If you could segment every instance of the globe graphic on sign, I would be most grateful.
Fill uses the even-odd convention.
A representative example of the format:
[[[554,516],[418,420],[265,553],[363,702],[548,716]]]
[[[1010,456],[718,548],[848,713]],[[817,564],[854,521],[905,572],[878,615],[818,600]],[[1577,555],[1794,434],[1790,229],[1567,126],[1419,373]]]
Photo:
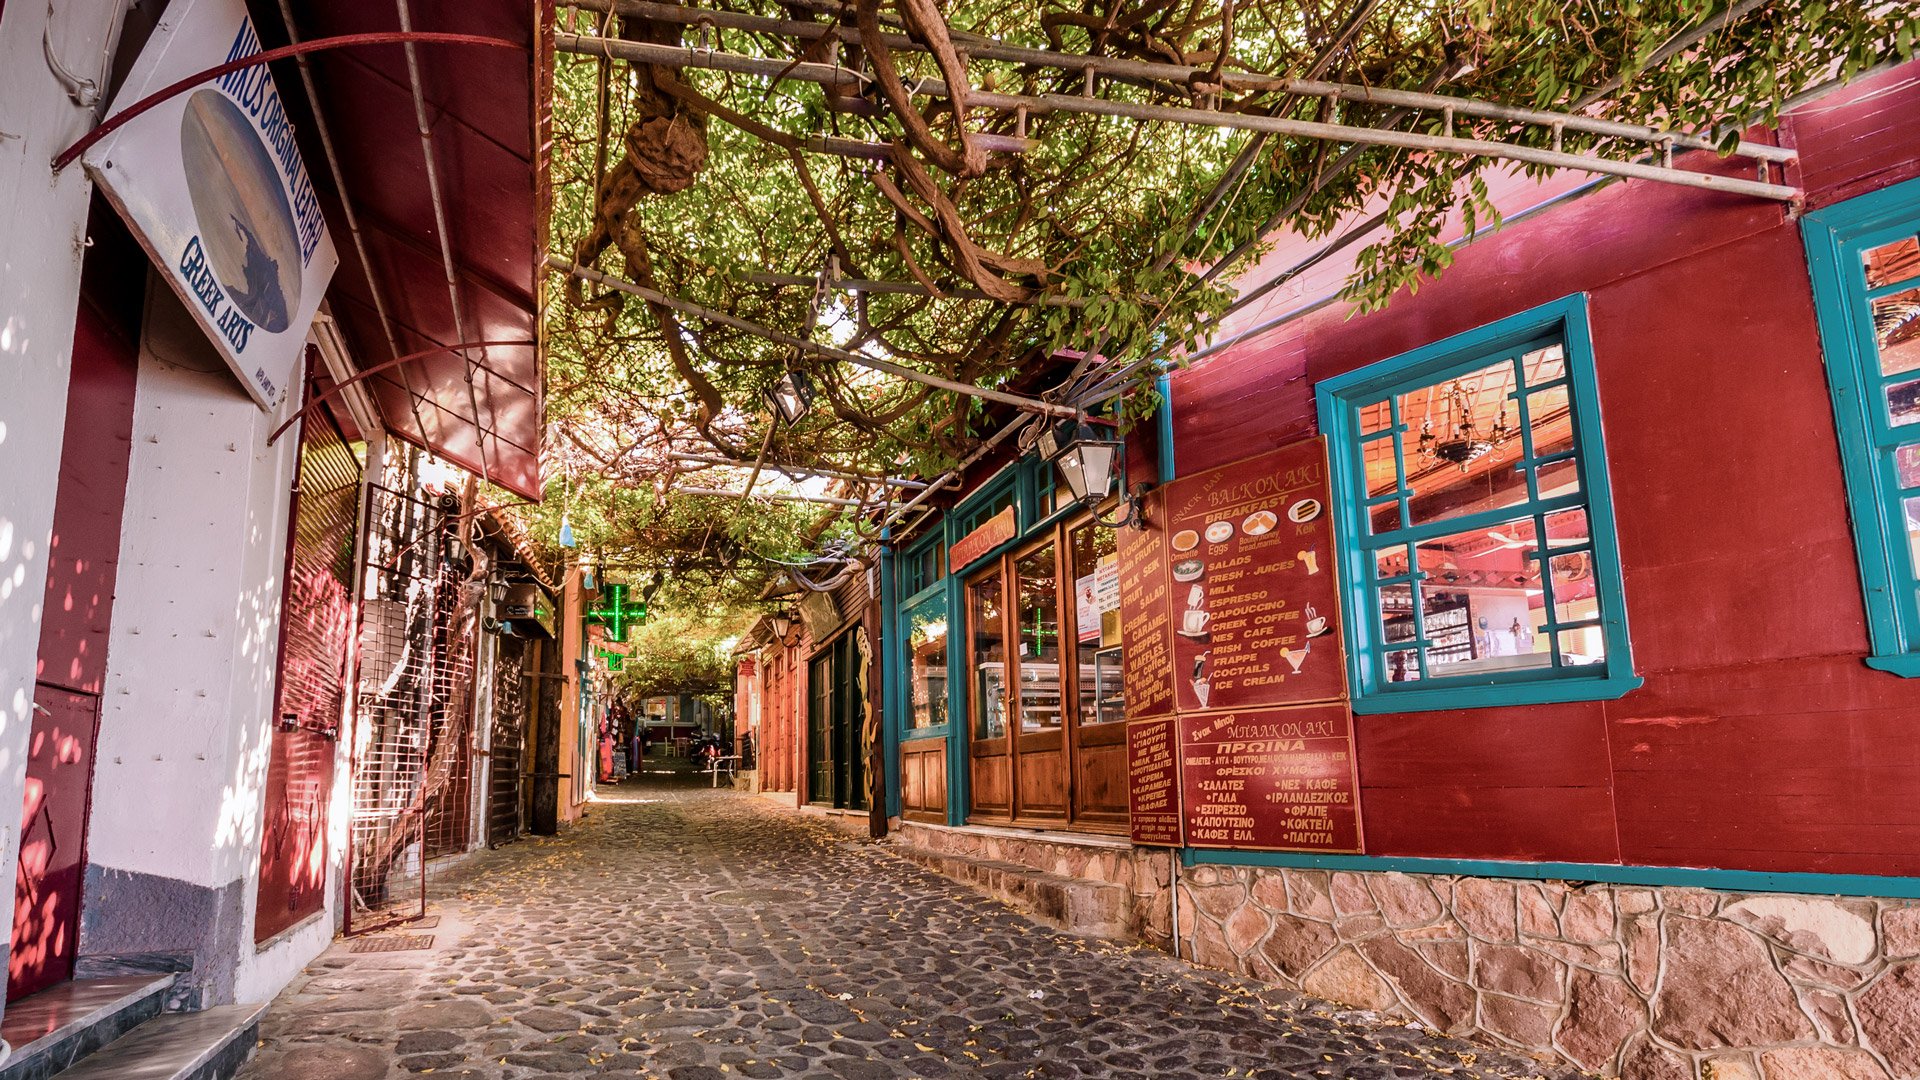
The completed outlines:
[[[188,100],[181,122],[182,159],[200,238],[212,270],[239,311],[268,334],[286,331],[300,302],[301,262],[297,235],[290,204],[274,161],[246,115],[222,92],[210,88],[197,91]]]

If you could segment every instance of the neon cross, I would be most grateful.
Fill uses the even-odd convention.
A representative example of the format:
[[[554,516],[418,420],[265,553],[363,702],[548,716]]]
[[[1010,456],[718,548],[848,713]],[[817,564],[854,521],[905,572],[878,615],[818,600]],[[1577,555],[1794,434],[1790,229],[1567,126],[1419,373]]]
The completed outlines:
[[[599,656],[605,660],[609,671],[617,672],[623,670],[624,655],[606,650],[596,650]]]
[[[628,628],[631,624],[645,621],[647,617],[647,605],[643,602],[628,603],[626,598],[628,588],[627,584],[608,584],[603,590],[603,607],[588,609],[587,618],[604,626],[610,639],[619,642],[625,642]]]

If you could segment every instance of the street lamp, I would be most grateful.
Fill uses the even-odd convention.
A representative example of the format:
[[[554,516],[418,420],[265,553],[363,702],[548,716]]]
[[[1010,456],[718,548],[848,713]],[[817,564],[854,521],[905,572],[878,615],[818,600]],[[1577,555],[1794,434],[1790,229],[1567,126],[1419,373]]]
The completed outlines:
[[[788,635],[792,628],[793,619],[790,613],[782,611],[769,615],[769,624],[774,633],[776,640],[785,646]]]
[[[789,371],[763,393],[767,402],[781,421],[790,427],[796,425],[810,412],[814,396],[814,390],[808,378],[801,372]]]

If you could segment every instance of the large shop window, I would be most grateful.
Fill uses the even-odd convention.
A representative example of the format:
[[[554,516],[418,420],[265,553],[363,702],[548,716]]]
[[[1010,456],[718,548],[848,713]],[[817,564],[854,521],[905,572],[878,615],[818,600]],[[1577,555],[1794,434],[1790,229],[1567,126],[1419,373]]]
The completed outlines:
[[[1829,377],[1866,600],[1873,653],[1869,665],[1906,676],[1920,675],[1920,237],[1920,181],[1911,181],[1807,215],[1803,227]]]
[[[906,614],[908,654],[908,724],[915,729],[936,727],[947,723],[947,672],[948,620],[945,596],[935,594],[910,608]]]
[[[1352,696],[1356,713],[1614,698],[1640,684],[1632,675],[1584,298],[1577,295],[1319,384],[1321,423],[1329,438],[1348,618]]]
[[[967,695],[970,783],[969,820],[1115,831],[1126,825],[1125,720],[1119,674],[1116,535],[1082,518],[1032,529],[1022,544],[979,567],[965,582],[968,666]]]

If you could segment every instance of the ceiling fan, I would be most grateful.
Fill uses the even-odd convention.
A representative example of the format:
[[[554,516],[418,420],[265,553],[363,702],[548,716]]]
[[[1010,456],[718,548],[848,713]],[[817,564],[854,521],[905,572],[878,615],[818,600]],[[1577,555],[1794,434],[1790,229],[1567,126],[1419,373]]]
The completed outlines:
[[[1467,557],[1481,557],[1500,551],[1531,547],[1533,543],[1532,539],[1504,533],[1498,530],[1488,530],[1486,535],[1499,543],[1472,553]],[[1586,542],[1590,537],[1578,536],[1550,537],[1550,540],[1574,544]]]

